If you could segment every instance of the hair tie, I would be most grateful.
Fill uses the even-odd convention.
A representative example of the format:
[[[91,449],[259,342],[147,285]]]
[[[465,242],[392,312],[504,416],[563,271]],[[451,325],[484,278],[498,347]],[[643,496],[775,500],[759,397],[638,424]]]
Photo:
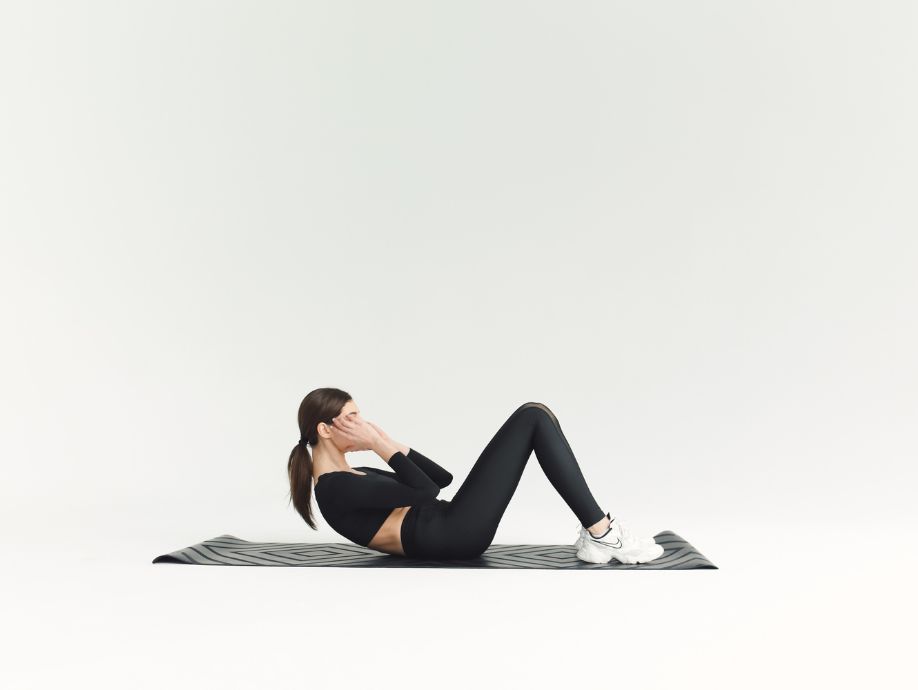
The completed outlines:
[[[308,442],[307,438],[303,437],[299,439],[298,445],[305,446],[307,446]]]

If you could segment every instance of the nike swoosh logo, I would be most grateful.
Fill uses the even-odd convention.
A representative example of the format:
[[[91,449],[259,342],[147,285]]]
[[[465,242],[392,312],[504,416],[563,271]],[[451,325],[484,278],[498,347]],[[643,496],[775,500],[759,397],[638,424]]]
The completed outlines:
[[[620,539],[617,539],[617,543],[613,544],[613,543],[608,542],[593,538],[593,541],[597,543],[603,544],[612,548],[622,548],[622,543]]]

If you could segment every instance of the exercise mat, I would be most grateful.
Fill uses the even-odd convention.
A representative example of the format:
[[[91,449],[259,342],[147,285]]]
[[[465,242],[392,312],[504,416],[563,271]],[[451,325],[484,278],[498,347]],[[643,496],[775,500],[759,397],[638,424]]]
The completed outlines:
[[[672,569],[718,569],[689,543],[672,531],[662,531],[653,538],[664,547],[664,554],[652,561],[641,564],[622,564],[613,559],[607,564],[586,563],[577,559],[574,545],[491,544],[481,556],[470,559],[432,560],[411,558],[383,553],[351,543],[251,542],[226,534],[155,558],[152,562],[232,566],[354,567],[465,568],[647,570]]]

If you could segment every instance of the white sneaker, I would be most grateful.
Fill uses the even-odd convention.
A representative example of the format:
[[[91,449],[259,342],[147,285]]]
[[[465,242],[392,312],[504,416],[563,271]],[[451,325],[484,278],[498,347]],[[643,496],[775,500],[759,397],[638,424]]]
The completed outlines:
[[[639,537],[632,534],[620,518],[611,518],[607,512],[607,516],[612,522],[606,533],[598,537],[594,536],[585,528],[580,525],[581,529],[580,536],[576,542],[577,556],[580,560],[593,563],[607,563],[613,558],[624,564],[642,563],[654,560],[663,554],[664,550],[662,546],[655,543],[652,537]]]
[[[588,529],[578,522],[576,524],[577,535],[578,533],[577,539],[574,544],[574,548],[578,550],[582,547],[583,539],[591,535]],[[632,537],[641,543],[648,545],[656,544],[654,537]],[[607,512],[605,516],[611,521],[612,521],[611,515]]]
[[[583,540],[591,535],[588,529],[583,527],[579,522],[576,527],[578,533],[577,538],[574,544],[574,549],[579,550],[583,545]],[[637,540],[642,544],[646,546],[650,546],[656,543],[654,537],[638,537]]]

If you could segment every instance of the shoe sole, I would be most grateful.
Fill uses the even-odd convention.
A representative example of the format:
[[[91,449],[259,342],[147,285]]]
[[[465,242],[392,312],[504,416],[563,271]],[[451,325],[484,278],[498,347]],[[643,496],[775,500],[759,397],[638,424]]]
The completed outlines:
[[[655,537],[643,537],[639,539],[639,543],[648,546],[656,544]],[[574,548],[579,550],[583,546],[584,542],[584,537],[582,534],[574,543]]]
[[[588,557],[585,551],[582,546],[576,553],[579,560],[590,563],[601,564],[608,563],[611,558],[593,557]]]
[[[658,552],[648,558],[640,556],[630,556],[623,552],[615,553],[610,553],[607,558],[603,552],[602,548],[594,545],[592,549],[587,549],[587,546],[592,546],[587,542],[581,544],[577,551],[577,557],[581,560],[592,563],[607,563],[613,559],[617,560],[620,564],[638,564],[652,561],[663,555],[664,551],[663,547],[658,545]]]

